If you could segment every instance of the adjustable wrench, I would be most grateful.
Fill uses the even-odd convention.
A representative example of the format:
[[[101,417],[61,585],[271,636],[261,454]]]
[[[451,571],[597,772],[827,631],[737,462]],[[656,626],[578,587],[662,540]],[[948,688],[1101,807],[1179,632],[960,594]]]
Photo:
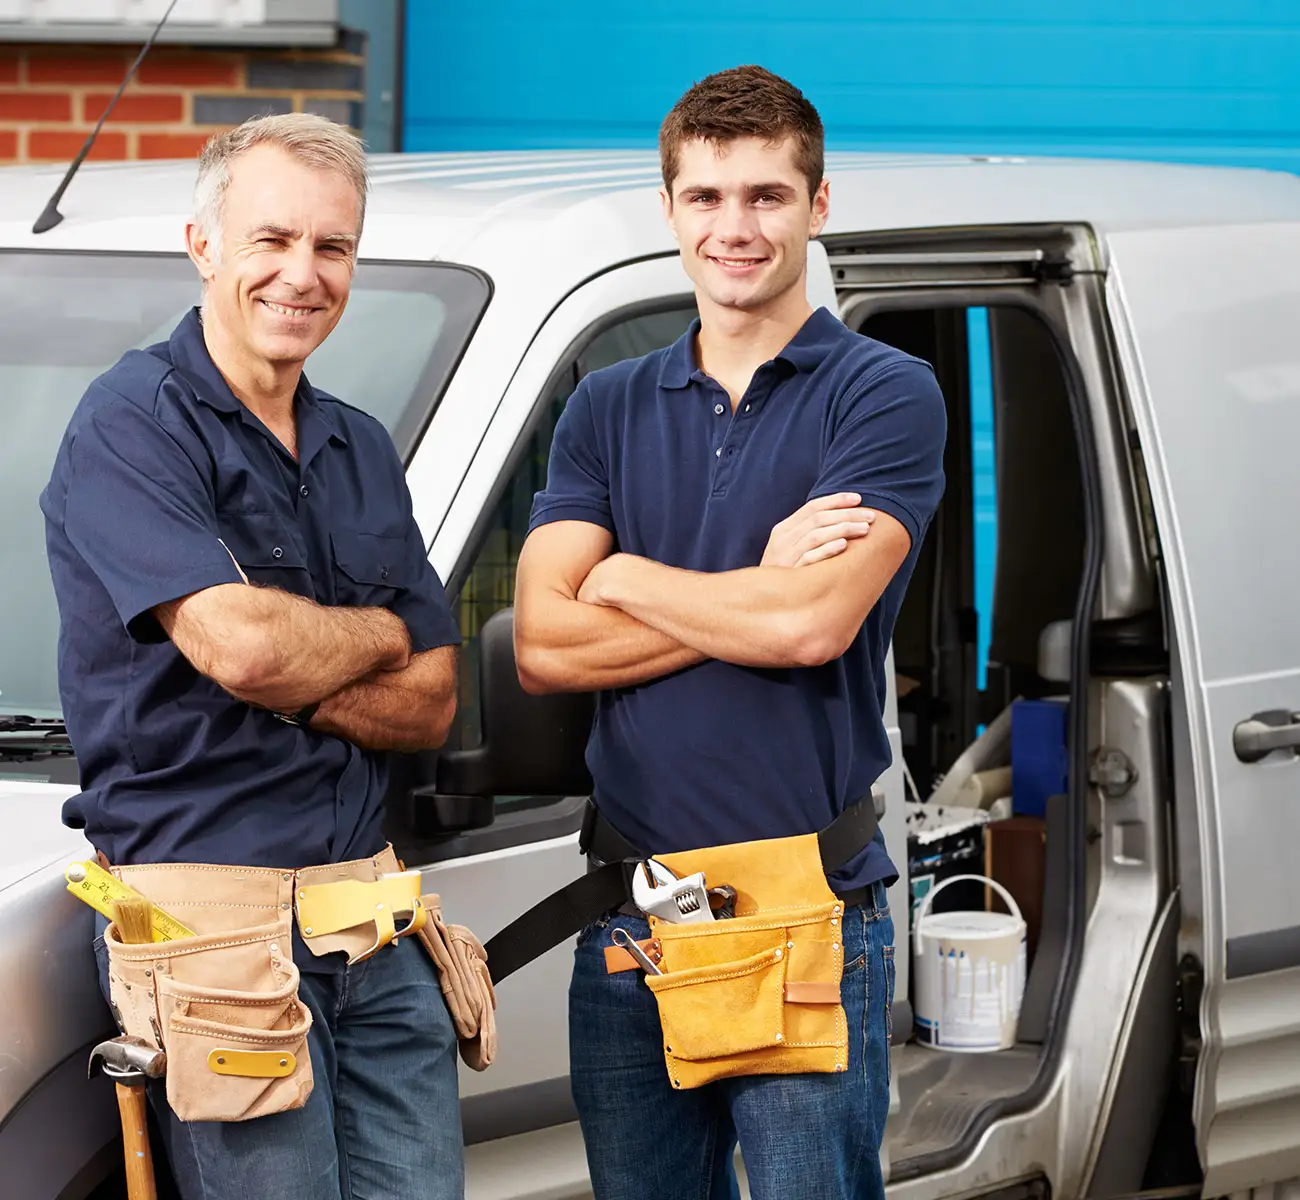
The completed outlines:
[[[633,872],[632,888],[634,904],[648,915],[673,923],[695,923],[715,920],[701,871],[680,879],[666,866],[651,858],[637,865]]]

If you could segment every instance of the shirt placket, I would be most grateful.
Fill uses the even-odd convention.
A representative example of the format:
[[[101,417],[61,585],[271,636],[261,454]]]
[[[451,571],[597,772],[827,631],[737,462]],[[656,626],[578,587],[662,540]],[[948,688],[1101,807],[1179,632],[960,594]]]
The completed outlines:
[[[733,413],[730,409],[729,398],[717,382],[710,381],[713,393],[710,397],[713,407],[713,420],[718,423],[712,429],[712,438],[715,460],[712,479],[711,496],[725,496],[735,471],[735,466],[759,408],[771,387],[766,378],[760,379],[764,372],[758,372],[754,377]]]

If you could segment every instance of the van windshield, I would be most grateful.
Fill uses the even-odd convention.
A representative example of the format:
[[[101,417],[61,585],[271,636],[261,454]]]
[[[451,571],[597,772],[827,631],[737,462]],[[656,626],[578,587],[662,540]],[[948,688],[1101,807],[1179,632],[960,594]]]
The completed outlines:
[[[58,616],[45,555],[43,517],[37,504],[69,418],[88,384],[127,351],[163,341],[200,296],[193,265],[184,256],[0,252],[0,481],[0,713],[55,717],[61,712],[57,683]],[[490,287],[480,274],[452,265],[360,263],[347,309],[334,332],[306,364],[311,383],[372,414],[387,427],[401,453],[409,458],[487,301]]]

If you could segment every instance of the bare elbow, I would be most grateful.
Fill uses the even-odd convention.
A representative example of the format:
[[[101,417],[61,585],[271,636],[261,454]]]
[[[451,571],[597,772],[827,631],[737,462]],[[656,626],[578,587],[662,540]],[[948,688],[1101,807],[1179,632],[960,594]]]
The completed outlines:
[[[516,624],[514,646],[516,671],[522,691],[530,695],[545,695],[557,690],[551,667],[550,654]]]
[[[793,665],[801,667],[817,667],[838,659],[849,649],[856,631],[847,632],[822,618],[813,611],[793,621],[785,639],[788,657]]]
[[[259,703],[273,703],[278,674],[278,658],[273,641],[265,632],[254,627],[247,627],[226,638],[213,653],[208,674],[219,684],[234,695]]]

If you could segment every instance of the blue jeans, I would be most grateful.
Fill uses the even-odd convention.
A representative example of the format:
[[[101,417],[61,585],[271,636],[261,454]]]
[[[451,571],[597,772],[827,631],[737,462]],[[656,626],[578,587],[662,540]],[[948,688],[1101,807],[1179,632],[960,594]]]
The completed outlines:
[[[884,1195],[879,1156],[889,1105],[891,1016],[894,982],[894,932],[883,885],[876,884],[867,903],[847,910],[843,920],[845,964],[841,993],[849,1028],[849,1069],[846,1073],[738,1077],[684,1092],[670,1087],[656,1002],[638,970],[606,974],[604,951],[616,926],[640,941],[649,935],[644,919],[610,914],[587,927],[579,937],[570,992],[571,1080],[596,1200],[737,1200],[739,1193],[732,1157],[739,1141],[753,1200],[874,1200]]]
[[[303,1108],[240,1122],[182,1122],[170,1112],[162,1082],[150,1085],[150,1100],[157,1116],[172,1172],[184,1200],[389,1200],[459,1200],[464,1194],[463,1150],[458,1095],[457,1040],[432,961],[414,937],[402,939],[360,963],[335,973],[301,973],[300,997],[315,1018],[308,1037],[315,1087]],[[107,955],[101,935],[95,942],[102,991],[108,996]]]

